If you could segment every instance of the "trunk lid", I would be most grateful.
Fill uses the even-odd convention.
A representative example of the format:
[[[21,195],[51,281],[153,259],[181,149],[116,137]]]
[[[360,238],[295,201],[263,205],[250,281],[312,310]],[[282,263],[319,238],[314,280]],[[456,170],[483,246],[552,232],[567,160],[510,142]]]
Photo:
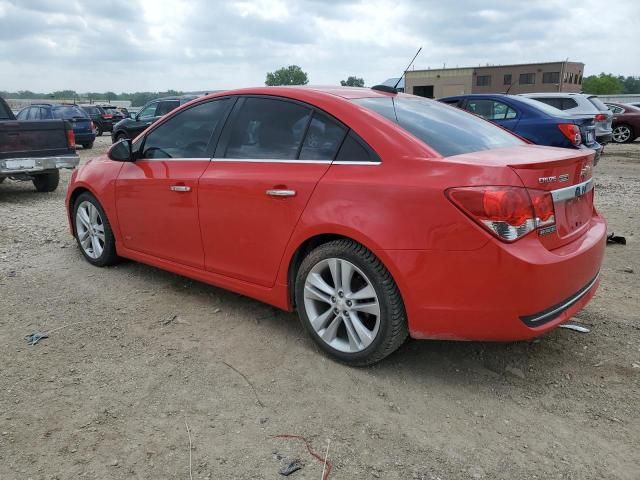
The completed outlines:
[[[516,174],[527,189],[549,192],[553,198],[555,221],[553,226],[540,228],[530,235],[537,235],[540,241],[547,249],[552,250],[575,240],[587,231],[593,212],[593,182],[592,175],[595,152],[589,148],[570,149],[530,145],[521,146],[482,151],[448,158],[477,165],[482,164],[490,166],[504,166],[509,168]]]

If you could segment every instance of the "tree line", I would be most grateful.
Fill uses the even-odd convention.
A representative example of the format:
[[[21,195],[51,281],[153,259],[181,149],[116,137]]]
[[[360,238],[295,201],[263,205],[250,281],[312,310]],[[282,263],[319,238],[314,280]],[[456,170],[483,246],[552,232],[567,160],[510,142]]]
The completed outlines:
[[[583,78],[582,86],[584,93],[605,95],[626,94],[640,94],[640,76],[624,76],[620,75],[616,76],[610,73],[606,74],[604,72],[597,75],[593,75]]]
[[[185,93],[177,90],[169,90],[162,92],[145,92],[123,93],[118,94],[110,91],[104,92],[91,92],[79,93],[73,90],[65,90],[48,93],[43,93],[33,92],[29,90],[21,90],[16,92],[0,91],[0,97],[4,98],[21,99],[56,100],[65,100],[75,102],[86,102],[90,103],[101,102],[109,102],[115,100],[123,100],[131,102],[131,106],[136,107],[141,106],[154,99],[164,97],[181,95]]]

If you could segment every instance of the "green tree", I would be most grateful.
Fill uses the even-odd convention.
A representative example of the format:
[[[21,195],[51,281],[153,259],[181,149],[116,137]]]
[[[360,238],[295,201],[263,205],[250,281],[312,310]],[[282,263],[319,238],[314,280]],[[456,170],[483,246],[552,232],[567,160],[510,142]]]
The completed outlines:
[[[363,87],[364,87],[365,84],[364,79],[354,76],[349,76],[345,82],[345,80],[341,80],[340,82],[342,86]]]
[[[623,90],[623,84],[618,78],[611,74],[605,74],[604,72],[597,76],[593,75],[584,78],[582,84],[584,93],[595,94],[620,94]]]
[[[111,100],[115,100],[118,99],[118,95],[114,92],[110,91],[108,91],[104,93],[104,97],[109,103]]]
[[[308,84],[308,75],[298,65],[289,65],[291,66],[281,68],[273,72],[267,73],[266,78],[265,85],[269,86],[288,85],[304,85]]]
[[[640,77],[628,76],[629,77],[619,76],[618,79],[623,85],[623,92],[621,93],[628,94],[640,94]]]

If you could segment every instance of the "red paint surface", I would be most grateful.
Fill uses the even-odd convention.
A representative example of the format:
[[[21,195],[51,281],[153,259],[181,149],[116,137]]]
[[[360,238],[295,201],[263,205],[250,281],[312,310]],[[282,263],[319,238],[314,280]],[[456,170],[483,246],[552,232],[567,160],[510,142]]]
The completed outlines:
[[[381,156],[381,165],[351,165],[220,162],[204,160],[115,162],[102,157],[74,171],[67,195],[67,206],[78,188],[90,190],[102,204],[114,230],[117,250],[120,255],[246,295],[285,309],[290,309],[289,268],[297,248],[316,235],[333,234],[351,238],[370,248],[388,268],[398,285],[407,309],[410,333],[416,338],[511,340],[535,337],[565,321],[588,302],[598,285],[556,320],[537,328],[528,328],[518,317],[537,313],[571,296],[597,275],[604,255],[606,226],[587,198],[556,212],[558,232],[540,238],[535,231],[510,244],[498,240],[467,217],[446,198],[444,191],[453,186],[506,185],[549,190],[589,179],[579,174],[594,159],[580,151],[527,145],[443,158],[423,143],[385,119],[339,96],[386,95],[363,89],[322,91],[299,88],[259,88],[233,92],[285,96],[312,104],[330,113],[357,132]],[[540,185],[538,177],[569,174],[566,184]],[[267,188],[296,190],[295,197],[275,198],[266,195]],[[172,192],[168,187],[178,184],[192,187],[189,193]],[[153,126],[162,124],[180,108]]]

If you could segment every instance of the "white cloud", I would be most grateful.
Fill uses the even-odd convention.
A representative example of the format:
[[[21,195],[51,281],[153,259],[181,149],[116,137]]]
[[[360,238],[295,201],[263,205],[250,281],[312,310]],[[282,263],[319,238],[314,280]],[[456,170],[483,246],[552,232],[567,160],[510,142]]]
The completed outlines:
[[[520,2],[486,0],[480,5],[472,0],[395,1],[263,0],[220,2],[201,0],[116,0],[97,2],[86,0],[0,0],[0,90],[31,89],[39,92],[71,88],[78,91],[197,90],[238,87],[263,84],[266,72],[291,64],[299,64],[316,84],[337,84],[349,75],[361,76],[371,85],[400,74],[419,46],[424,47],[415,68],[493,64],[568,59],[586,62],[586,74],[603,71],[627,75],[640,75],[640,57],[634,50],[640,42],[640,3],[635,0],[617,0],[615,9],[603,8],[601,1],[588,0],[570,4],[559,0]]]

